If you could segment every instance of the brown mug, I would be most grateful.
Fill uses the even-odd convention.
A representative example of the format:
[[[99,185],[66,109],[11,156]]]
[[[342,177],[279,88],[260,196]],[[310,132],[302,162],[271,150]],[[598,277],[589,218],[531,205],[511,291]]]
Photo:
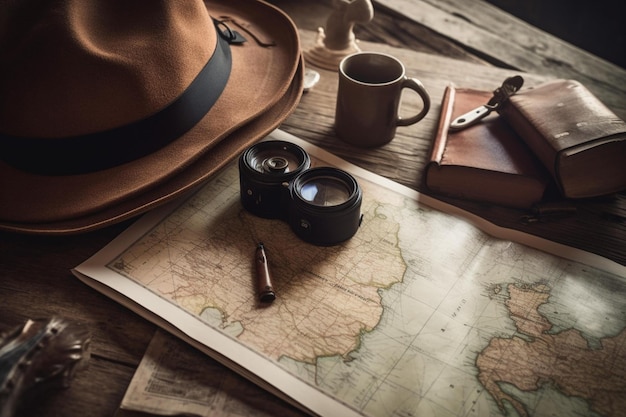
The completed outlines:
[[[430,107],[430,97],[421,82],[414,78],[407,77],[404,65],[396,58],[387,54],[375,52],[360,52],[344,57],[339,66],[339,78],[335,119],[335,130],[339,138],[354,145],[365,147],[372,147],[386,144],[394,138],[397,126],[407,126],[416,123],[425,117]],[[423,106],[419,113],[411,117],[402,118],[398,115],[402,94],[405,89],[413,90],[422,98]]]

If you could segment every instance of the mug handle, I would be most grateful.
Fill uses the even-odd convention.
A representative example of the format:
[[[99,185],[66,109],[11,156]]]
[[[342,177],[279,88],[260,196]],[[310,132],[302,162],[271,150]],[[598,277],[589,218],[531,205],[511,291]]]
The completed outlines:
[[[397,117],[396,126],[407,126],[416,123],[425,117],[428,112],[430,108],[430,97],[428,93],[422,83],[418,80],[414,78],[410,78],[405,76],[402,82],[400,91],[406,88],[410,89],[414,91],[419,94],[422,99],[423,103],[423,107],[420,113],[414,116],[404,119],[399,116]]]

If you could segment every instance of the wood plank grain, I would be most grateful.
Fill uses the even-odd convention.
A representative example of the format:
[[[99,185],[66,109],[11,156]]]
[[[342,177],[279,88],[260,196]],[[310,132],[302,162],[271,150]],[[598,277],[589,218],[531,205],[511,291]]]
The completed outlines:
[[[405,49],[372,42],[361,41],[360,46],[362,50],[370,50],[388,53],[397,57],[405,64],[407,75],[420,79],[430,93],[432,105],[430,111],[424,120],[413,126],[398,128],[395,140],[385,146],[371,149],[360,149],[358,153],[350,146],[337,139],[334,132],[334,118],[337,82],[337,73],[316,68],[321,74],[321,81],[314,89],[304,95],[299,106],[294,113],[285,123],[285,129],[298,136],[306,138],[348,160],[375,172],[415,189],[420,188],[422,168],[426,162],[438,119],[441,98],[446,86],[451,83],[461,86],[492,90],[499,86],[505,78],[518,72]],[[409,92],[404,95],[401,110],[403,116],[415,114],[421,106],[421,102],[417,96]],[[315,43],[316,32],[300,30],[301,40],[304,50],[311,48]],[[534,75],[525,75],[528,85],[536,84],[546,78]]]
[[[77,417],[109,417],[114,416],[133,375],[135,368],[119,364],[96,357],[92,357],[87,368],[77,373],[70,387],[65,389],[59,388],[48,388],[44,390],[36,390],[28,393],[22,400],[16,412],[15,417],[50,416]]]
[[[403,17],[379,8],[377,8],[372,21],[364,24],[359,23],[354,26],[354,33],[358,40],[381,43],[396,47],[446,56],[470,62],[487,64],[487,62],[461,46],[429,28],[415,23]],[[327,17],[333,10],[332,1],[324,0],[301,2],[296,2],[292,0],[271,0],[271,3],[280,8],[290,16],[299,29],[311,31],[316,31],[325,27]]]
[[[385,146],[367,149],[359,149],[345,143],[336,137],[333,126],[337,83],[337,73],[316,68],[321,74],[321,82],[313,89],[304,95],[298,108],[282,125],[282,129],[307,140],[357,165],[424,193],[428,193],[423,184],[423,172],[430,150],[440,112],[441,100],[445,86],[451,82],[458,86],[492,90],[506,77],[521,72],[513,70],[482,65],[381,44],[362,41],[361,46],[362,50],[377,50],[397,56],[406,66],[408,75],[419,78],[430,93],[432,100],[431,110],[424,120],[413,126],[398,128],[395,139]],[[602,255],[626,265],[626,250],[623,244],[626,239],[626,195],[619,194],[605,198],[576,202],[579,211],[576,216],[556,222],[527,225],[521,222],[524,211],[508,209],[461,200],[443,199],[500,225],[523,231],[551,240]],[[408,94],[403,99],[404,112],[412,113],[419,107],[419,100]],[[315,32],[301,31],[301,41],[305,50],[314,44]],[[544,81],[547,77],[523,73],[527,86]]]
[[[82,262],[107,243],[129,224],[125,223],[95,232],[76,236],[54,237],[28,236],[0,233],[0,331],[7,331],[21,324],[30,318],[48,318],[52,316],[59,316],[82,323],[87,326],[91,334],[91,349],[92,355],[87,368],[78,372],[68,390],[53,389],[42,392],[35,390],[20,409],[17,416],[109,416],[113,415],[134,372],[155,330],[154,326],[110,299],[83,284],[70,273],[70,269]]]
[[[477,0],[389,0],[377,0],[376,5],[403,16],[411,20],[453,40],[498,66],[518,69],[525,72],[538,73],[558,78],[566,78],[577,79],[586,86],[621,117],[626,119],[626,70],[540,30],[483,1]]]

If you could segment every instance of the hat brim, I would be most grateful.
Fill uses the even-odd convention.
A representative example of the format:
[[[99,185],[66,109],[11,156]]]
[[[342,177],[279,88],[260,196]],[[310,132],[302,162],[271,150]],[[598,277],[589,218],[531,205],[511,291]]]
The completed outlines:
[[[38,175],[19,170],[0,161],[0,229],[29,233],[58,234],[76,233],[90,230],[129,218],[166,202],[193,188],[236,157],[241,151],[273,130],[293,111],[301,96],[303,71],[298,34],[294,24],[284,13],[273,6],[259,1],[230,0],[210,3],[210,14],[217,19],[227,16],[241,22],[263,22],[250,28],[257,38],[273,40],[277,45],[263,48],[249,35],[247,44],[232,47],[233,67],[229,81],[220,99],[201,121],[182,137],[153,154],[114,168],[86,174],[67,176],[50,176]]]
[[[269,134],[280,125],[286,115],[291,113],[298,104],[303,88],[303,63],[301,62],[286,94],[273,106],[261,115],[238,129],[214,147],[211,151],[204,154],[184,170],[155,187],[101,210],[86,215],[53,222],[0,222],[0,230],[30,234],[63,235],[82,233],[94,230],[135,217],[193,191],[255,142]]]

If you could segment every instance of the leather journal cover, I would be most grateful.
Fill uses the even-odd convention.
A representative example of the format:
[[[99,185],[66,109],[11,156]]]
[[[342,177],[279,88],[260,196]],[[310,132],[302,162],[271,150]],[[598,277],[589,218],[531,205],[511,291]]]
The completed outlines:
[[[581,198],[598,196],[613,193],[626,189],[626,123],[618,117],[585,87],[577,81],[560,79],[543,84],[534,88],[520,90],[506,101],[498,111],[506,121],[523,139],[549,171],[565,197],[572,198]]]
[[[465,88],[456,88],[451,85],[445,89],[438,128],[425,174],[426,185],[432,192],[448,196],[512,207],[527,209],[541,200],[550,182],[550,176],[528,147],[502,119],[495,113],[485,118],[482,122],[458,131],[449,131],[450,120],[488,102],[493,93]]]

